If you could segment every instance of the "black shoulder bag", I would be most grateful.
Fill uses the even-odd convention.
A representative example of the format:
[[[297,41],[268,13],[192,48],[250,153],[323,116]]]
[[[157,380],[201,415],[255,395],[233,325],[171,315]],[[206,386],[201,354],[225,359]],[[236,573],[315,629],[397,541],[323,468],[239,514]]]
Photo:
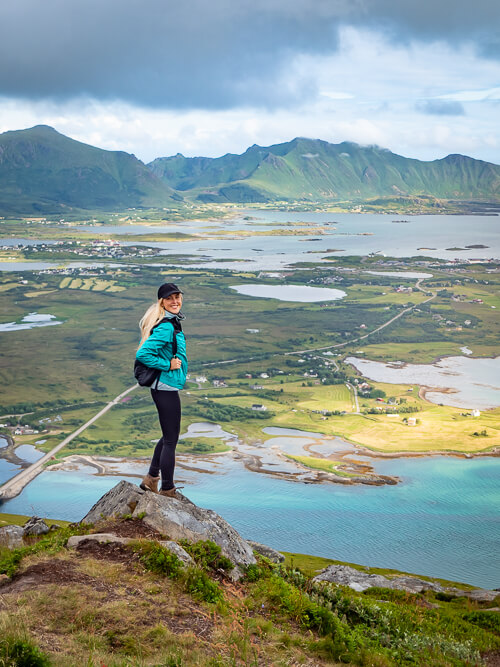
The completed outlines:
[[[140,386],[151,387],[155,382],[159,380],[159,378],[162,370],[153,368],[147,366],[137,359],[135,359],[134,366],[134,376]],[[151,329],[150,336],[156,327],[165,322],[171,322],[174,329],[172,345],[173,349],[173,357],[175,357],[177,353],[177,338],[176,340],[177,333],[175,325],[171,318],[166,317],[162,320]]]

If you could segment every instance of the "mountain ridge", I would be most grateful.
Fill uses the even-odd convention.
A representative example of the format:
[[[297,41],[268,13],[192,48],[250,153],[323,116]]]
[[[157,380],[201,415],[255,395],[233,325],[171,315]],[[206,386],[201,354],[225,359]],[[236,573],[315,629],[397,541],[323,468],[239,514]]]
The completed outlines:
[[[0,215],[59,214],[89,210],[113,210],[129,208],[175,208],[181,206],[184,198],[194,203],[250,203],[285,202],[309,205],[342,202],[359,203],[377,199],[400,200],[424,197],[455,202],[479,201],[498,204],[500,200],[500,166],[456,153],[430,162],[407,158],[377,146],[362,146],[348,140],[334,145],[324,140],[297,137],[290,141],[269,146],[252,145],[241,154],[229,153],[219,157],[186,157],[181,154],[157,158],[146,165],[133,155],[122,151],[109,151],[74,140],[45,125],[38,125],[31,128],[0,133]]]
[[[255,144],[240,155],[229,154],[216,158],[174,156],[155,159],[148,165],[156,175],[173,188],[186,192],[193,190],[195,196],[203,201],[222,201],[238,191],[251,193],[257,200],[260,194],[263,201],[284,200],[332,201],[342,199],[359,199],[383,196],[400,195],[410,196],[427,195],[451,199],[488,198],[498,201],[500,197],[500,166],[458,154],[451,154],[443,158],[427,162],[401,156],[379,146],[362,146],[353,142],[329,143],[323,140],[297,137],[289,142],[263,147]]]
[[[358,200],[383,196],[415,196],[424,195],[452,199],[486,198],[497,201],[500,197],[500,166],[458,154],[451,154],[443,158],[426,162],[401,156],[379,146],[361,146],[353,142],[329,143],[320,139],[297,137],[291,141],[266,147],[254,144],[240,155],[229,154],[216,158],[173,156],[154,160],[148,165],[157,176],[172,187],[185,192],[192,190],[194,195],[203,201],[220,201],[232,199],[239,192],[243,201],[247,201],[246,196],[265,201],[280,200],[332,201],[342,199]]]

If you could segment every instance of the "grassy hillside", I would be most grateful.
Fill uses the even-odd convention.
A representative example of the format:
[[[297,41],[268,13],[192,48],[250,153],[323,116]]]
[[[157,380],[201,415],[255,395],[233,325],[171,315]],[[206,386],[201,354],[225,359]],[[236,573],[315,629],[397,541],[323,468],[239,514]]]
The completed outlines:
[[[145,165],[132,155],[123,152],[102,150],[71,139],[46,126],[36,126],[30,129],[0,134],[0,215],[13,214],[63,213],[69,209],[106,209],[130,207],[172,205],[172,190],[158,179]]]
[[[289,567],[279,566],[259,557],[259,564],[248,566],[244,579],[234,584],[228,577],[230,562],[220,556],[220,548],[211,542],[183,543],[196,565],[183,568],[178,558],[156,542],[163,537],[140,520],[124,517],[91,528],[72,524],[16,550],[0,550],[0,592],[3,598],[0,613],[0,664],[36,667],[72,667],[76,665],[119,667],[132,666],[179,667],[200,666],[211,667],[304,665],[311,667],[339,664],[382,667],[421,665],[440,667],[493,664],[500,648],[498,614],[489,610],[499,602],[486,603],[434,592],[416,594],[376,587],[359,594],[347,587],[312,583],[310,575],[330,561],[293,554],[288,556]],[[137,539],[128,545],[82,542],[76,551],[65,548],[68,535],[103,531]]]
[[[406,196],[429,195],[439,198],[463,200],[473,198],[500,201],[500,166],[459,155],[450,155],[442,159],[429,162],[406,158],[375,146],[364,147],[350,142],[334,144],[319,140],[297,138],[292,141],[267,147],[253,146],[241,155],[228,154],[219,158],[186,158],[181,155],[157,159],[148,165],[156,175],[173,188],[186,191],[191,189],[202,201],[228,201],[243,202],[277,200],[308,200],[313,201],[346,199],[359,200],[381,196]]]

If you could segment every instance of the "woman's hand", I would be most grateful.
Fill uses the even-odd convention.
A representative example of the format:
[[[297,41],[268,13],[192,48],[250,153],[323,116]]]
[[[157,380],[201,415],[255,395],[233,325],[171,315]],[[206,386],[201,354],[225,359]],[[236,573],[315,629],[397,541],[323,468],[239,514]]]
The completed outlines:
[[[174,357],[171,359],[170,366],[170,370],[176,370],[180,369],[182,364],[181,359],[177,358],[178,357]]]

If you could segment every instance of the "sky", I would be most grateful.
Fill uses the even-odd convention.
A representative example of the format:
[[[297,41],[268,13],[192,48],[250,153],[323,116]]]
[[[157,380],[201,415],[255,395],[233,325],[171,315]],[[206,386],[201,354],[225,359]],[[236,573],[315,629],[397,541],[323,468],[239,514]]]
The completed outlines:
[[[173,154],[214,156],[242,152],[255,143],[265,146],[303,136],[337,143],[345,141],[380,145],[404,156],[430,161],[456,152],[500,164],[500,0],[244,0],[17,0],[0,3],[0,132],[46,124],[75,139],[107,149],[131,152],[144,161]]]

